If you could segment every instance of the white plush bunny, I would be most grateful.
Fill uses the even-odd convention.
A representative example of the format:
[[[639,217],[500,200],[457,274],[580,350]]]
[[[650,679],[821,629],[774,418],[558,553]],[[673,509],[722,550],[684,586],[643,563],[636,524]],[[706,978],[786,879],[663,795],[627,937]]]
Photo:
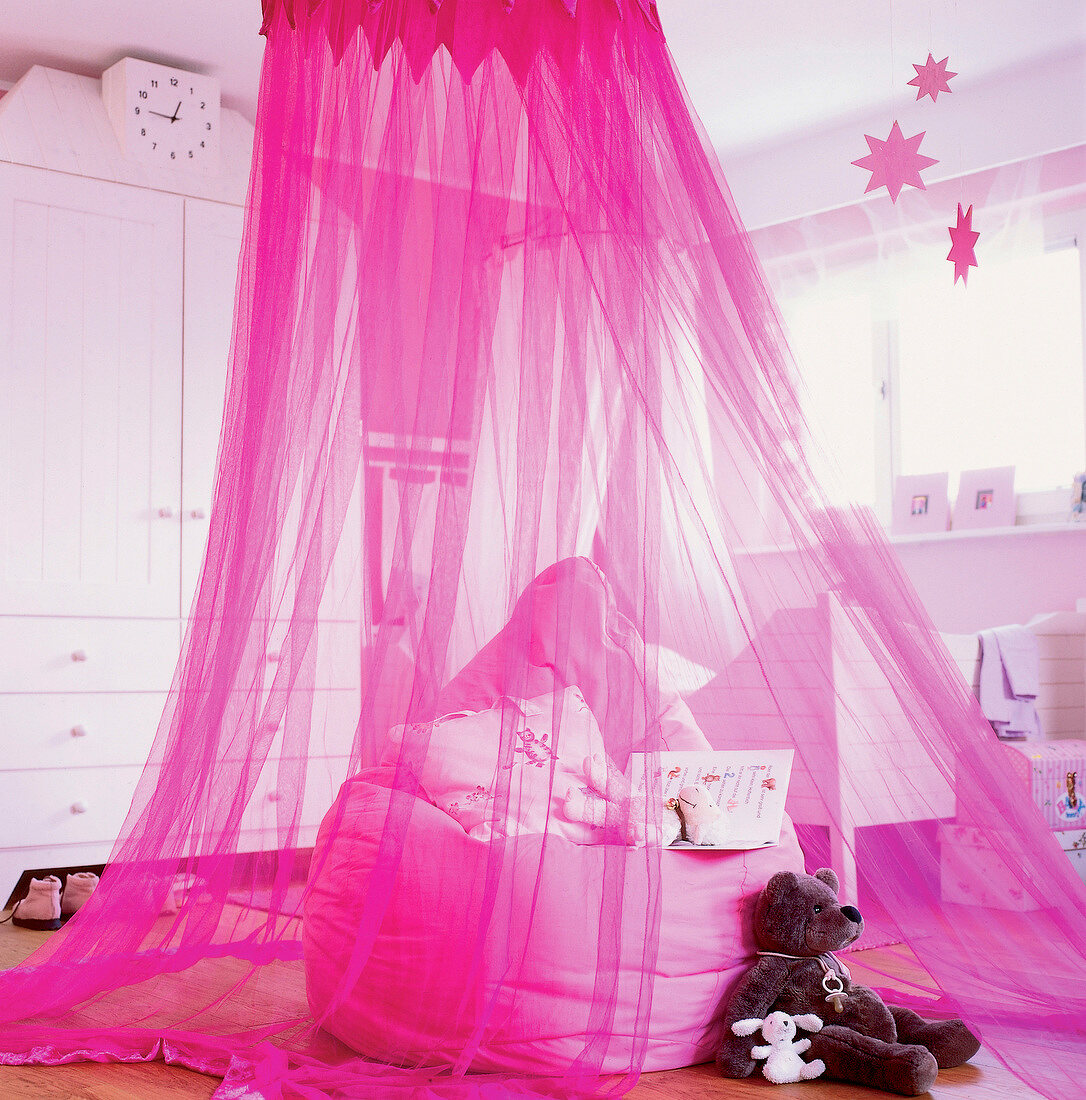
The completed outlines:
[[[764,1019],[748,1019],[735,1022],[731,1028],[736,1035],[749,1036],[759,1029],[769,1045],[755,1045],[750,1052],[754,1059],[767,1059],[762,1073],[772,1083],[789,1083],[813,1079],[824,1073],[825,1065],[821,1058],[805,1064],[800,1055],[812,1045],[807,1037],[794,1043],[798,1025],[811,1032],[820,1031],[823,1025],[820,1018],[812,1014],[804,1014],[793,1017],[777,1010]]]

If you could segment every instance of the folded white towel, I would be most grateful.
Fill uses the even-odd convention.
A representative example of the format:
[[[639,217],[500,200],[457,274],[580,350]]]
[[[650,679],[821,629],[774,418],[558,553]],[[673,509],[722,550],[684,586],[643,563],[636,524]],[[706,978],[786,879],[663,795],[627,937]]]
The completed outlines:
[[[984,631],[980,633],[981,659],[978,695],[982,710],[998,736],[1005,740],[1036,740],[1042,736],[1035,701],[1039,686],[1039,650],[1034,636],[1022,626],[1010,626]]]
[[[1004,686],[1004,672],[1000,650],[994,629],[980,632],[981,661],[978,691],[978,698],[984,715],[993,723],[1009,721],[1011,716],[1010,700]]]
[[[1039,647],[1035,636],[1026,627],[1013,625],[996,628],[990,632],[995,638],[1012,694],[1017,698],[1036,697],[1039,689]]]

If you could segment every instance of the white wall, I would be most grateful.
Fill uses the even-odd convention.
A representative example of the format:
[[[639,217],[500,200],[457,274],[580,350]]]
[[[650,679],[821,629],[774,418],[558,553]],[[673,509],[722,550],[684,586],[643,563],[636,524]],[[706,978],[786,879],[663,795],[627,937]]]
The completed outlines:
[[[1075,611],[1077,599],[1086,597],[1086,523],[1074,527],[1041,530],[1026,528],[991,533],[950,533],[937,538],[895,540],[899,559],[939,631],[951,633],[970,633],[1001,625],[1028,622],[1034,615],[1055,611]]]

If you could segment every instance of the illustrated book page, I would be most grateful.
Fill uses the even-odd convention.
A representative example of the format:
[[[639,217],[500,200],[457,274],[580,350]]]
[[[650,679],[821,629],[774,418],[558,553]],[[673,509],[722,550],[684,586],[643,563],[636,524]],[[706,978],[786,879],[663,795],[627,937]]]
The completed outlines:
[[[666,844],[670,847],[733,850],[748,850],[775,845],[779,840],[794,753],[791,749],[771,750],[688,751],[659,753],[651,778],[646,776],[646,764],[655,758],[641,754],[631,756],[631,785],[637,793],[649,792],[658,806]],[[695,828],[685,829],[683,825],[696,819],[702,823],[697,844],[684,836]],[[696,794],[689,788],[700,788]]]

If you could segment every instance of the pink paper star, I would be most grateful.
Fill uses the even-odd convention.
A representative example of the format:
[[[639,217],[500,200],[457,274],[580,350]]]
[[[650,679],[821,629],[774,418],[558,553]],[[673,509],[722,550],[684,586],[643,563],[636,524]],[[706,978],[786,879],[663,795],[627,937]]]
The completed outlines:
[[[970,205],[967,213],[963,214],[962,205],[958,204],[956,226],[947,228],[952,242],[952,247],[946,258],[954,263],[954,279],[955,285],[959,277],[967,284],[968,269],[972,266],[978,266],[975,256],[974,248],[980,234],[972,229],[971,221],[974,207]]]
[[[940,92],[950,93],[949,80],[959,74],[952,72],[948,72],[946,68],[948,57],[938,62],[934,61],[933,55],[929,52],[927,61],[923,66],[912,64],[917,75],[907,83],[918,88],[917,100],[928,94],[935,103]]]
[[[919,173],[923,169],[939,162],[935,159],[918,153],[919,145],[924,136],[923,132],[906,139],[895,119],[887,139],[883,141],[868,135],[864,135],[871,151],[869,155],[851,163],[872,172],[865,194],[885,185],[894,203],[905,184],[926,190]]]

